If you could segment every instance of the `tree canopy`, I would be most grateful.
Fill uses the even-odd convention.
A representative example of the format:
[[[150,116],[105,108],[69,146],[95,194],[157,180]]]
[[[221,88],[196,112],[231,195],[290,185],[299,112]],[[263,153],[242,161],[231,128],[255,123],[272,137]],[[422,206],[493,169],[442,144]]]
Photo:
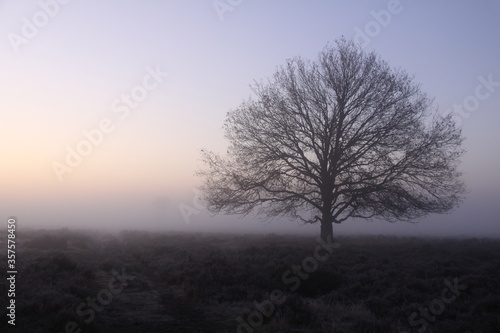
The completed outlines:
[[[350,218],[380,218],[391,222],[402,220],[411,222],[429,213],[445,213],[460,203],[465,188],[458,167],[463,150],[461,129],[455,124],[451,115],[441,115],[433,105],[432,101],[405,71],[393,68],[373,52],[366,52],[352,41],[341,39],[334,45],[325,46],[315,62],[297,57],[290,59],[268,79],[252,86],[253,95],[237,108],[228,112],[224,127],[229,146],[226,157],[207,151],[202,151],[205,168],[200,173],[204,178],[202,197],[209,210],[216,213],[247,214],[254,212],[270,217],[287,216],[308,223],[320,222],[322,239],[332,237],[332,223],[340,223]]]

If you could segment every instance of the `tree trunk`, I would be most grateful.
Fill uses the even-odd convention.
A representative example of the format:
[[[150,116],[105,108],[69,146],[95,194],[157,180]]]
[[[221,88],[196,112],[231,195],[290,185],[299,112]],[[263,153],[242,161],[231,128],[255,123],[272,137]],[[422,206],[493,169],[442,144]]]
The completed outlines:
[[[333,229],[332,222],[326,221],[322,221],[321,224],[321,239],[326,242],[330,242],[333,241]]]

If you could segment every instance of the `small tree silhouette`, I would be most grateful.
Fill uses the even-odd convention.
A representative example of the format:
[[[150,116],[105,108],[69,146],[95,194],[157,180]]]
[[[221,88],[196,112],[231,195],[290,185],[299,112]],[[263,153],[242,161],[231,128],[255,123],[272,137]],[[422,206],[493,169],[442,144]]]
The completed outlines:
[[[442,116],[432,106],[432,101],[404,71],[393,69],[375,54],[364,52],[358,44],[342,39],[333,46],[328,46],[320,53],[317,61],[312,62],[297,58],[286,61],[266,83],[255,83],[252,87],[255,96],[228,113],[225,123],[225,135],[230,143],[226,159],[212,152],[201,150],[206,168],[198,173],[204,177],[202,197],[209,210],[216,213],[248,214],[253,211],[269,217],[287,216],[300,219],[306,223],[320,222],[322,240],[333,237],[332,223],[340,223],[350,218],[381,218],[391,222],[400,220],[411,221],[430,213],[444,213],[458,205],[465,190],[457,168],[461,154],[462,134],[450,115]]]

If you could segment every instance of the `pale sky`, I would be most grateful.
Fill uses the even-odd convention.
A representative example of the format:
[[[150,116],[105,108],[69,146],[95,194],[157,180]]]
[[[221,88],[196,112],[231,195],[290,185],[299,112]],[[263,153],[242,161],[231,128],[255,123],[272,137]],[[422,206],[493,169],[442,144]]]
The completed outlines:
[[[462,167],[469,192],[461,207],[445,216],[429,215],[418,224],[350,221],[334,227],[336,234],[377,233],[500,236],[500,157],[497,145],[500,140],[500,39],[500,1],[272,1],[228,0],[212,1],[52,0],[30,1],[0,0],[0,210],[2,219],[16,216],[20,227],[50,228],[54,227],[119,229],[123,228],[202,231],[210,230],[319,233],[319,225],[301,227],[298,222],[282,221],[266,222],[229,216],[208,217],[197,205],[193,191],[202,181],[193,175],[200,166],[199,149],[204,148],[224,153],[227,146],[222,128],[226,113],[249,97],[252,81],[266,79],[288,58],[296,56],[314,60],[324,46],[343,36],[356,39],[368,51],[375,51],[392,65],[412,74],[425,92],[434,97],[436,106],[444,113],[455,109],[466,137]],[[188,224],[178,207],[200,213],[190,216]],[[68,152],[79,150],[85,155],[79,159]]]

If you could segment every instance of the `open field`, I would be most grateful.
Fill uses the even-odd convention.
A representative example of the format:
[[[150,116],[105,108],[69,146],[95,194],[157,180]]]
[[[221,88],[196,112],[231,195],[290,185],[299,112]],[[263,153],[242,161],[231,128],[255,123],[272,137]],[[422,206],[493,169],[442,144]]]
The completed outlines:
[[[448,239],[377,237],[340,237],[334,240],[341,245],[322,243],[310,237],[269,235],[163,234],[128,231],[115,236],[81,231],[62,230],[18,232],[16,296],[16,325],[13,329],[4,313],[0,326],[2,332],[293,332],[500,332],[500,241],[483,239]],[[9,287],[3,278],[1,286],[4,301]],[[2,233],[1,246],[5,249],[6,234]],[[4,250],[0,259],[6,264],[7,260]],[[8,305],[3,301],[3,310]]]

